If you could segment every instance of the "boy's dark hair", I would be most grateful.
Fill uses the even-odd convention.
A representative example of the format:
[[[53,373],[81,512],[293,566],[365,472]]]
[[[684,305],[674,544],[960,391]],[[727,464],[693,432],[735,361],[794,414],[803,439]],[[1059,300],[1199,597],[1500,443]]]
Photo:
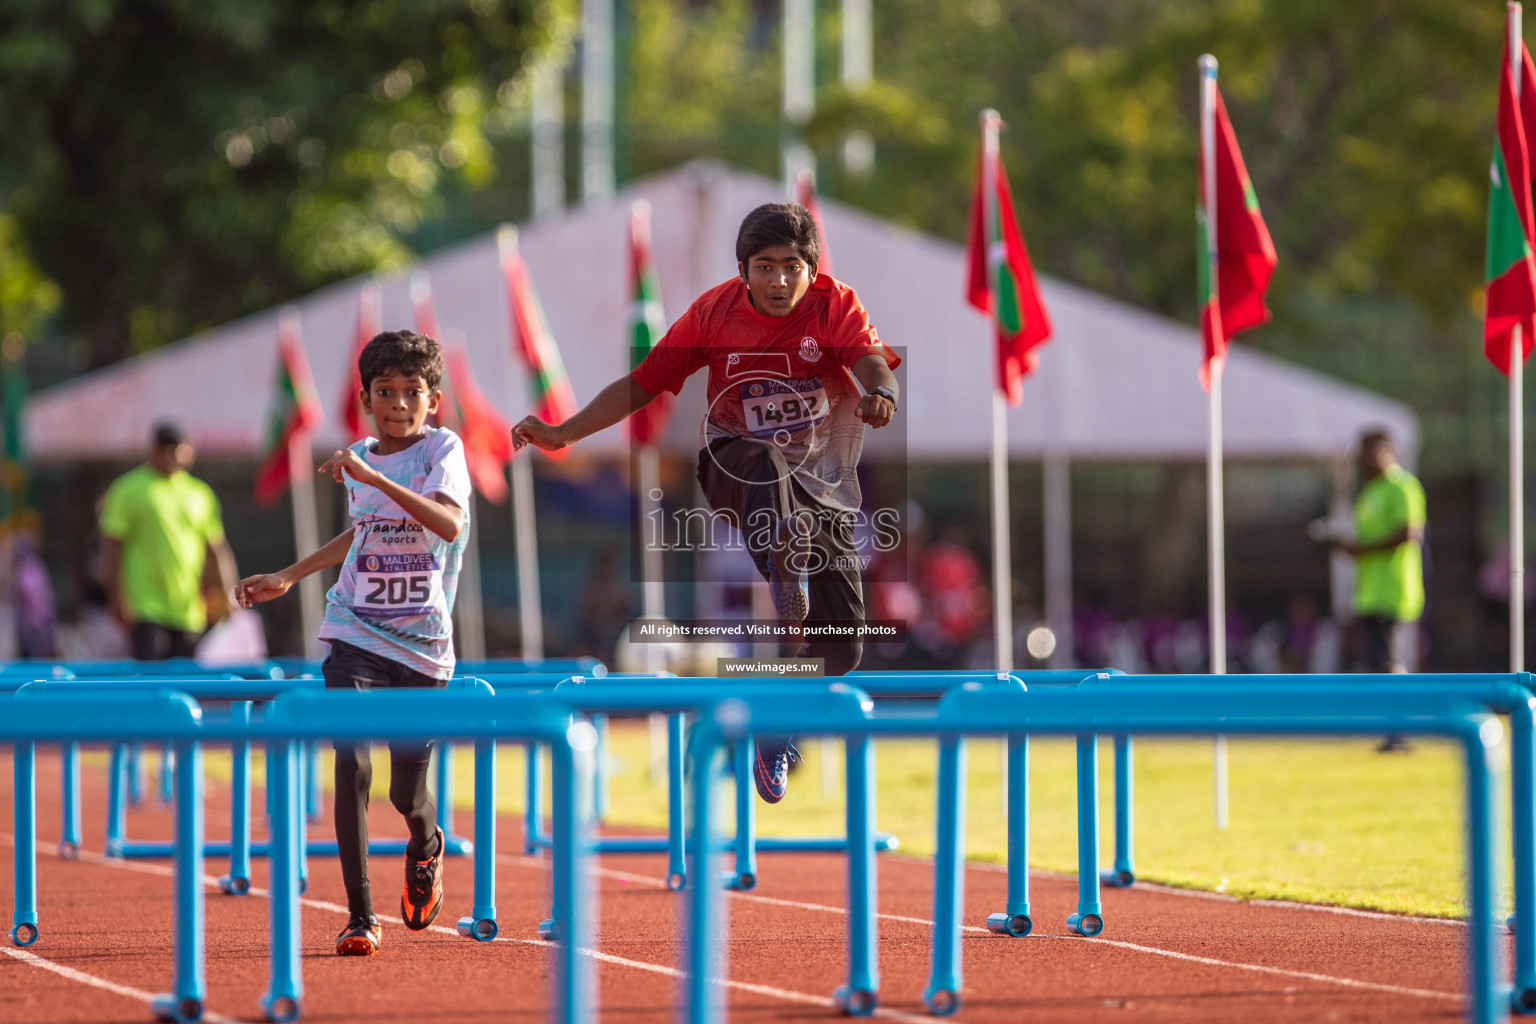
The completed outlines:
[[[392,370],[404,377],[420,377],[430,389],[437,389],[443,376],[443,361],[439,342],[432,337],[405,330],[379,333],[371,339],[359,355],[358,370],[364,390],[370,390],[374,379]]]
[[[793,246],[804,261],[814,269],[819,264],[820,240],[814,219],[806,208],[796,203],[773,203],[760,206],[749,213],[741,223],[736,244],[737,261],[745,266],[755,254],[768,248],[780,245]]]
[[[1373,427],[1366,430],[1360,435],[1359,443],[1361,448],[1375,448],[1384,446],[1390,450],[1395,449],[1389,432],[1384,427]]]

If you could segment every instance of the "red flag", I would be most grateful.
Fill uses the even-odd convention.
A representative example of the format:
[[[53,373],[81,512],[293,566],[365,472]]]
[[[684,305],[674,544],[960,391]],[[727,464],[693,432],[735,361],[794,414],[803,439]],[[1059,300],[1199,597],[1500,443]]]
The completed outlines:
[[[411,278],[411,299],[418,333],[433,337],[440,342],[444,360],[444,374],[440,385],[443,395],[437,416],[440,423],[458,433],[464,445],[467,466],[476,490],[494,504],[504,500],[508,491],[503,471],[512,453],[510,427],[489,404],[475,385],[470,364],[462,342],[451,344],[443,338],[431,298],[430,279],[424,271],[419,271]]]
[[[1528,148],[1529,128],[1536,127],[1531,87],[1524,89],[1518,102],[1515,95],[1507,46],[1501,67],[1496,143],[1490,170],[1490,198],[1485,258],[1485,307],[1484,354],[1506,376],[1511,371],[1511,331],[1521,326],[1522,364],[1532,351],[1536,311],[1536,261],[1533,257],[1533,244],[1532,165]],[[1522,53],[1524,74],[1533,73],[1529,52]]]
[[[637,366],[661,339],[665,330],[665,318],[660,296],[658,275],[652,258],[649,204],[641,199],[633,205],[629,235],[630,303],[630,357],[631,369]],[[657,443],[664,433],[675,396],[664,390],[628,419],[631,441],[640,445]]]
[[[344,375],[345,381],[341,396],[342,420],[345,432],[351,441],[361,440],[371,433],[360,397],[362,386],[358,368],[358,360],[368,341],[382,330],[382,294],[377,284],[369,283],[359,292],[358,309],[353,347],[349,364]]]
[[[278,332],[278,357],[274,399],[269,413],[265,451],[258,468],[255,486],[255,496],[258,504],[271,504],[291,483],[290,444],[297,438],[305,438],[323,423],[323,415],[301,342],[298,312],[290,308],[280,314]]]
[[[1238,333],[1269,321],[1270,315],[1263,296],[1278,260],[1218,88],[1213,80],[1210,85],[1214,93],[1216,281],[1213,295],[1209,278],[1210,257],[1207,249],[1204,139],[1199,167],[1199,228],[1202,328],[1205,354],[1199,376],[1207,388],[1212,373],[1220,374],[1229,340]]]
[[[1002,158],[996,144],[996,124],[983,125],[982,145],[971,207],[968,237],[968,272],[967,298],[972,306],[993,318],[996,342],[996,382],[1011,405],[1020,404],[1022,380],[1037,367],[1035,349],[1051,336],[1052,328],[1017,220]],[[991,195],[986,194],[990,177]]]
[[[818,274],[824,273],[829,275],[833,274],[829,243],[822,219],[813,176],[810,171],[802,170],[797,176],[797,202],[810,213],[818,233],[820,245],[820,256],[817,270]]]
[[[491,503],[499,504],[507,498],[508,489],[505,468],[513,454],[510,427],[485,398],[475,383],[467,351],[462,343],[444,344],[445,373],[443,384],[444,396],[441,408],[444,424],[457,432],[464,442],[467,465],[476,490]]]
[[[498,234],[499,253],[508,291],[511,318],[513,347],[530,373],[534,404],[534,414],[553,425],[563,422],[576,412],[576,404],[570,384],[542,309],[517,246],[516,230],[507,225]],[[564,450],[545,453],[555,458],[562,458],[566,454]]]

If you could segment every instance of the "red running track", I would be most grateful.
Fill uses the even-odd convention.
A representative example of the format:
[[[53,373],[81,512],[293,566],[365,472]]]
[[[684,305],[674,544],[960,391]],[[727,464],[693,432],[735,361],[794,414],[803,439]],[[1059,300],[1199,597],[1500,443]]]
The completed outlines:
[[[1459,1019],[1463,1014],[1465,929],[1457,923],[1235,899],[1148,887],[1104,892],[1106,933],[1091,940],[1067,934],[1065,919],[1075,908],[1075,879],[1044,874],[1031,880],[1036,934],[1024,940],[995,936],[983,928],[985,916],[1003,907],[1006,878],[999,867],[973,864],[967,875],[963,1021],[1125,1021],[1131,1016],[1168,1021],[1383,1021]],[[380,956],[336,958],[331,943],[345,921],[344,897],[335,858],[314,858],[303,913],[304,1022],[525,1022],[543,1020],[551,958],[534,929],[548,909],[547,861],[503,852],[498,871],[499,940],[482,944],[457,936],[451,925],[471,907],[470,862],[451,858],[446,866],[447,905],[433,930],[410,933],[392,912],[401,871],[394,858],[373,858],[371,875],[385,934]],[[0,1022],[145,1022],[148,998],[170,987],[171,871],[166,861],[109,861],[89,852],[73,863],[57,858],[59,775],[54,753],[39,754],[41,938],[26,951],[0,944]],[[758,889],[730,895],[729,1000],[731,1021],[835,1020],[830,998],[845,965],[843,862],[837,855],[762,855]],[[657,856],[604,857],[598,871],[601,925],[595,954],[603,1020],[659,1023],[675,1019],[682,899],[663,888],[664,858]],[[257,1002],[266,985],[268,926],[264,860],[256,860],[251,896],[223,897],[212,884],[227,863],[208,859],[206,1021],[261,1020]],[[920,1001],[927,977],[933,865],[925,859],[886,855],[879,860],[881,1013],[886,1019],[931,1021]],[[88,770],[85,797],[86,846],[100,850],[105,788]],[[169,810],[149,802],[129,814],[134,838],[169,838]],[[10,799],[0,810],[0,908],[12,907]],[[210,781],[207,818],[210,839],[227,836],[228,790]],[[371,818],[376,835],[402,835],[397,815],[379,800]],[[501,850],[520,850],[518,820],[501,821]],[[9,757],[0,758],[0,779],[10,779]]]

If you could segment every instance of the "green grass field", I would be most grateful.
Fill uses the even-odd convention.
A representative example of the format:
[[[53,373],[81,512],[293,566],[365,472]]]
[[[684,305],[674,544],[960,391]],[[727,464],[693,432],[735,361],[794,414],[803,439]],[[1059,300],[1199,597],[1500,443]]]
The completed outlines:
[[[1256,898],[1287,899],[1450,918],[1464,913],[1461,767],[1448,743],[1420,741],[1409,755],[1377,755],[1374,740],[1230,740],[1231,824],[1225,833],[1214,830],[1209,741],[1140,739],[1135,745],[1135,849],[1138,879]],[[902,852],[924,856],[933,853],[935,749],[931,742],[895,741],[877,744],[878,827],[900,837]],[[1032,743],[1030,856],[1033,867],[1062,872],[1076,871],[1074,750],[1070,739]],[[665,825],[665,788],[650,781],[648,735],[643,722],[613,723],[610,823],[660,831]],[[824,796],[820,741],[810,741],[784,804],[758,807],[759,828],[768,835],[832,833],[841,830],[842,798]],[[968,855],[975,860],[1002,862],[1006,836],[999,780],[1004,755],[999,741],[973,741],[969,746]],[[498,807],[506,814],[523,810],[523,759],[519,750],[504,748],[498,768]],[[1112,756],[1108,740],[1101,743],[1102,854],[1107,868],[1113,855]],[[472,794],[472,759],[464,746],[456,760],[456,805],[467,812]],[[387,754],[376,753],[376,799],[387,799]],[[210,756],[211,774],[227,776],[227,757]],[[834,761],[840,781],[841,755]]]

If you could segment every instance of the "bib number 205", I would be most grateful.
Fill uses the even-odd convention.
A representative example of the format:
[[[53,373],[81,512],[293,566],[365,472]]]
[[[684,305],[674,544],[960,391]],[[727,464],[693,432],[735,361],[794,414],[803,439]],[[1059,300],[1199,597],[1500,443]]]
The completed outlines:
[[[370,576],[371,586],[364,598],[364,603],[376,606],[395,606],[407,604],[427,604],[431,597],[431,577],[427,575],[405,576]]]

